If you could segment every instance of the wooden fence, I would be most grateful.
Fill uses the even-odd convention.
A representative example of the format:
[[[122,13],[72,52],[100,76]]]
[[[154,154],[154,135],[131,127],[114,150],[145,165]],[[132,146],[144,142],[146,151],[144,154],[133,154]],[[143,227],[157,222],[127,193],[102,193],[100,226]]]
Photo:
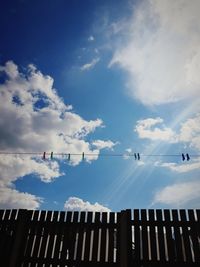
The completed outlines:
[[[200,210],[133,210],[135,211],[128,210],[115,213],[72,212],[16,210],[0,210],[0,266],[5,267],[88,267],[132,267],[144,267],[169,266],[184,267],[200,266]]]

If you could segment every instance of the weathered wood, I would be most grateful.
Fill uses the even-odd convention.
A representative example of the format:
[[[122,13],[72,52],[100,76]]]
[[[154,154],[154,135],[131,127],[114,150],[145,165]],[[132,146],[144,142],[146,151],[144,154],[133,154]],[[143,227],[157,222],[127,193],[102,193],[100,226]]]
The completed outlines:
[[[116,231],[117,230],[113,227],[111,227],[110,229],[109,227],[108,234],[108,261],[109,263],[113,262],[114,256],[114,234]],[[111,212],[109,215],[109,223],[113,225],[115,221],[115,213]]]
[[[162,210],[156,210],[157,224],[158,234],[157,232],[158,238],[159,254],[159,261],[161,262],[165,262],[166,260],[165,247],[164,236],[164,232],[163,223],[162,225],[163,219]]]
[[[149,210],[149,217],[150,233],[150,239],[151,255],[151,259],[152,261],[156,261],[157,259],[157,254],[156,237],[156,229],[153,225],[153,224],[156,220],[155,219],[155,215],[154,210]]]
[[[200,237],[198,235],[198,228],[196,218],[195,220],[194,210],[188,210],[189,219],[190,223],[190,236],[192,243],[192,249],[194,254],[194,258],[196,262],[200,262],[200,248],[199,239]]]
[[[86,233],[85,244],[84,259],[87,263],[88,262],[90,258],[91,241],[91,234],[92,228],[91,230],[92,219],[93,213],[92,212],[88,212],[87,214],[87,218]]]
[[[167,223],[165,228],[166,230],[167,247],[168,257],[169,262],[175,262],[175,245],[173,236],[172,231],[172,224],[168,222],[171,222],[170,214],[170,210],[164,210],[164,219]]]
[[[141,235],[142,233],[142,249],[143,259],[146,263],[149,259],[149,251],[148,238],[147,225],[146,221],[147,223],[147,211],[143,209],[141,211],[141,219],[142,231]],[[144,225],[143,223],[144,221]]]
[[[189,210],[187,215],[186,210],[163,210],[146,210],[134,210],[134,216],[132,221],[131,214],[131,210],[122,211],[121,213],[111,213],[73,212],[32,211],[22,210],[17,211],[13,210],[0,211],[0,265],[7,267],[62,267],[67,266],[90,267],[149,266],[191,267],[200,266],[200,211]]]

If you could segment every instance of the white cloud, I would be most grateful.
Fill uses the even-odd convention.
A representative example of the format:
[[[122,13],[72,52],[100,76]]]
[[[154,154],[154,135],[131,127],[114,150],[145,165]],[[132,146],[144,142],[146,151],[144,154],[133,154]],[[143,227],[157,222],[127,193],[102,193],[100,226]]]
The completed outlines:
[[[164,167],[170,169],[172,171],[174,171],[178,173],[184,173],[199,169],[200,169],[200,161],[194,161],[190,163],[178,164],[172,162],[166,163],[158,163],[158,161],[155,165],[155,166]]]
[[[42,198],[36,196],[25,192],[20,192],[14,189],[10,188],[1,188],[0,186],[0,205],[1,209],[19,209],[17,208],[26,209],[35,209],[39,208],[39,207],[42,202]]]
[[[142,120],[138,120],[136,126],[134,130],[138,133],[139,138],[147,138],[151,140],[160,140],[164,141],[175,142],[175,134],[172,130],[172,129],[167,127],[163,125],[163,119],[159,118],[152,119],[154,118],[149,118]],[[156,125],[160,125],[160,128],[156,127]]]
[[[161,190],[156,193],[155,195],[153,204],[159,203],[176,206],[182,207],[187,204],[188,206],[193,201],[193,205],[198,204],[200,203],[200,181],[194,181],[190,182],[178,183],[173,185],[167,186]]]
[[[100,148],[91,149],[92,145],[87,139],[87,135],[95,131],[96,127],[103,127],[103,123],[101,119],[87,121],[77,114],[72,111],[72,106],[65,104],[63,100],[58,96],[56,91],[53,87],[53,78],[42,74],[35,66],[31,65],[21,74],[17,65],[10,60],[4,66],[0,66],[1,75],[4,81],[0,85],[0,151],[13,152],[36,152],[51,151],[63,153],[86,153],[91,154],[89,158],[85,157],[87,161],[97,160]],[[13,205],[12,194],[15,199],[19,198],[19,204],[24,196],[24,203],[29,198],[29,208],[38,208],[41,202],[39,197],[25,193],[21,193],[13,188],[16,180],[29,174],[35,174],[44,182],[50,182],[61,175],[57,161],[45,161],[27,156],[6,156],[0,155],[0,167],[1,171],[0,178],[0,189],[6,192],[3,196],[9,201],[8,206]],[[71,157],[71,164],[76,165],[80,163],[82,159],[81,157]],[[5,206],[5,202],[1,197],[0,202],[0,206]]]
[[[90,35],[92,36],[89,36],[88,41],[92,42],[93,41],[95,40],[94,36]]]
[[[67,201],[65,202],[64,207],[66,210],[75,211],[85,211],[102,212],[109,212],[112,211],[108,208],[96,202],[97,203],[91,204],[90,202],[82,200],[82,199],[75,197],[69,197]]]
[[[200,151],[200,113],[197,113],[194,117],[186,119],[185,121],[180,124],[179,130],[176,132],[172,129],[170,127],[166,127],[162,118],[149,118],[142,120],[138,120],[135,127],[134,131],[138,134],[139,138],[146,138],[155,141],[165,141],[171,143],[183,143],[187,144],[198,151]]]
[[[80,67],[81,71],[85,71],[93,69],[95,66],[100,60],[100,58],[96,58],[91,61],[92,62],[87,63]]]
[[[110,140],[105,141],[101,140],[96,140],[92,142],[92,145],[96,147],[98,149],[103,149],[107,148],[111,149],[116,145],[119,143],[115,143]]]
[[[117,64],[128,73],[128,86],[131,95],[146,105],[157,105],[184,100],[194,100],[200,96],[200,74],[200,28],[199,19],[200,1],[196,0],[189,1],[185,0],[164,1],[154,0],[148,0],[144,1],[139,1],[139,5],[135,6],[132,18],[126,23],[122,22],[123,31],[121,30],[116,32],[119,36],[119,43],[118,47],[115,51],[109,66]],[[126,37],[124,42],[121,42],[121,34],[126,31]]]

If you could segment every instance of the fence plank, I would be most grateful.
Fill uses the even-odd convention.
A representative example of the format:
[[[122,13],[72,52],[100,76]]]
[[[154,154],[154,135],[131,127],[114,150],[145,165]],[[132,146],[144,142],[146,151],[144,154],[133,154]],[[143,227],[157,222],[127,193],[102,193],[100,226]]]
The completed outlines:
[[[151,259],[152,261],[156,261],[157,259],[157,251],[156,240],[156,236],[155,229],[156,231],[155,224],[155,215],[154,210],[149,210],[149,217],[150,233],[150,239],[151,255]]]
[[[108,261],[109,263],[113,263],[114,259],[114,236],[116,232],[116,228],[114,228],[115,217],[115,213],[111,212],[110,214],[109,212],[109,223],[114,226],[110,227],[109,226],[108,235]]]
[[[184,247],[184,251],[186,260],[188,263],[192,263],[192,253],[191,248],[189,235],[189,231],[188,227],[186,223],[187,223],[186,211],[184,210],[180,210],[180,216],[182,224],[182,236]]]
[[[172,218],[174,226],[174,238],[175,246],[175,250],[176,256],[175,254],[176,260],[176,261],[181,262],[185,261],[184,260],[182,244],[180,229],[179,223],[178,212],[177,210],[172,210]]]
[[[44,222],[43,235],[42,241],[41,243],[40,258],[42,259],[46,259],[46,253],[48,248],[48,244],[49,230],[49,225],[51,221],[52,213],[51,211],[47,211],[46,217]],[[42,267],[42,264],[40,263],[39,262],[38,267]]]
[[[70,256],[69,254],[71,253],[70,249],[70,234],[73,234],[71,233],[70,232],[71,228],[70,228],[72,217],[72,212],[68,211],[66,215],[66,220],[64,228],[64,232],[62,238],[62,242],[61,259],[61,266],[65,266],[66,260],[68,260]]]
[[[101,238],[100,253],[100,260],[102,263],[105,262],[106,250],[106,246],[107,248],[106,243],[107,242],[106,235],[107,231],[106,227],[107,223],[107,213],[105,212],[103,212],[102,215],[101,231]]]
[[[92,212],[88,212],[87,215],[87,220],[86,235],[85,244],[84,259],[87,262],[89,262],[90,257],[91,241],[91,230],[92,218],[93,214]]]
[[[59,214],[59,222],[57,224],[57,229],[56,231],[57,235],[55,247],[54,254],[54,258],[59,259],[61,258],[61,245],[63,241],[64,230],[64,226],[65,212],[61,211]]]
[[[164,210],[164,218],[166,225],[165,227],[166,231],[167,247],[168,254],[168,258],[169,262],[174,262],[175,260],[175,246],[173,237],[172,232],[172,226],[170,216],[170,211],[168,210]]]
[[[92,260],[93,262],[97,262],[98,251],[99,237],[99,227],[100,217],[100,213],[98,212],[95,213],[95,219],[94,221],[95,223],[93,237],[93,245],[92,256]]]
[[[28,211],[27,219],[28,223],[27,228],[27,237],[26,244],[24,250],[24,255],[25,253],[24,259],[25,257],[24,267],[28,266],[28,261],[32,255],[31,256],[32,250],[35,234],[35,230],[37,223],[38,219],[39,211]]]
[[[166,260],[165,249],[164,234],[163,221],[163,217],[162,210],[156,210],[157,223],[158,233],[158,238],[159,250],[159,254],[160,262],[165,262]]]
[[[80,262],[82,258],[82,255],[84,247],[83,241],[85,229],[85,225],[84,225],[86,214],[85,212],[81,212],[80,217],[80,223],[78,229],[78,238],[77,253],[77,261]]]
[[[134,251],[135,249],[134,255],[135,261],[138,262],[141,260],[141,246],[140,229],[140,224],[139,226],[140,218],[139,216],[140,214],[138,209],[135,209],[134,212]]]
[[[141,218],[142,234],[142,249],[143,259],[145,262],[149,260],[149,251],[148,240],[147,223],[147,211],[143,209],[141,211]]]
[[[192,245],[195,261],[196,262],[200,262],[200,252],[198,236],[197,221],[195,219],[194,210],[188,210],[188,212],[190,223],[190,237],[192,241]]]

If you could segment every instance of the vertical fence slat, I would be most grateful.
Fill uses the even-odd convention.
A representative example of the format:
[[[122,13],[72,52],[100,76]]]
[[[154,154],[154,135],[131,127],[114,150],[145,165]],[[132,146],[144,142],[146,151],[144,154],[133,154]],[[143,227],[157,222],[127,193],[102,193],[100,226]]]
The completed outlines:
[[[149,249],[148,240],[147,223],[147,211],[143,209],[141,211],[141,217],[142,233],[142,247],[143,259],[145,262],[149,260]]]
[[[154,210],[149,210],[149,217],[150,233],[150,239],[151,255],[151,259],[152,261],[156,261],[157,259],[157,253],[156,238],[156,234],[155,229],[156,231],[155,224],[155,215]]]
[[[97,212],[95,214],[95,221],[94,219],[95,224],[94,228],[93,241],[92,259],[93,262],[97,262],[98,249],[99,237],[99,228],[100,218],[100,214],[101,213]]]
[[[134,255],[135,261],[138,262],[141,260],[141,246],[140,229],[140,220],[139,216],[140,214],[138,209],[135,209],[134,212],[134,251],[135,249]]]
[[[113,263],[114,259],[114,235],[116,231],[114,227],[115,217],[115,213],[111,212],[110,214],[109,212],[109,220],[110,226],[108,232],[108,261],[109,263]]]
[[[66,215],[66,221],[64,225],[64,230],[62,238],[62,245],[61,256],[61,260],[62,266],[65,266],[65,263],[67,259],[69,259],[70,254],[71,256],[70,246],[70,236],[72,233],[70,232],[71,228],[70,228],[72,217],[72,212],[70,211],[68,211]]]
[[[32,250],[33,243],[35,235],[35,230],[38,218],[39,212],[40,211],[29,211],[28,214],[28,219],[29,225],[27,225],[28,229],[28,233],[26,245],[25,254],[25,261],[24,266],[28,266],[28,260],[30,259]]]
[[[182,224],[182,236],[184,247],[184,251],[186,260],[188,263],[192,263],[192,254],[190,242],[189,231],[187,223],[186,211],[184,210],[180,210],[180,216]]]
[[[192,245],[195,261],[196,262],[200,262],[200,250],[198,237],[197,222],[195,219],[194,210],[188,210],[188,212],[190,223],[190,236],[192,241]]]
[[[57,237],[55,247],[54,254],[54,258],[56,259],[60,259],[61,249],[61,244],[63,240],[64,228],[64,222],[65,216],[65,212],[61,211],[59,214],[59,222],[57,224]]]
[[[102,224],[101,233],[101,239],[100,254],[100,260],[102,263],[105,262],[106,248],[107,247],[106,244],[106,234],[107,230],[106,232],[107,218],[107,214],[108,213],[104,212],[102,214],[102,221],[101,226]]]
[[[46,257],[49,262],[47,265],[47,267],[50,266],[50,261],[51,263],[50,259],[52,259],[52,255],[54,243],[54,239],[56,234],[55,232],[56,224],[58,217],[58,212],[56,211],[53,212],[53,217],[52,221],[49,222],[48,229],[49,243],[48,241],[47,255]]]
[[[173,237],[172,232],[172,224],[170,218],[170,211],[168,210],[164,210],[164,218],[166,225],[166,232],[167,246],[168,254],[168,258],[170,262],[174,262],[175,260],[175,246]]]
[[[87,222],[86,235],[85,244],[84,259],[86,262],[89,261],[90,254],[91,242],[91,235],[92,219],[93,214],[92,212],[88,212],[87,215]]]
[[[164,232],[163,223],[163,219],[162,210],[156,210],[157,223],[158,235],[159,254],[159,257],[161,262],[165,262],[166,258],[165,251]]]
[[[70,228],[69,237],[69,242],[70,246],[69,253],[69,258],[70,262],[74,262],[72,261],[76,260],[77,254],[77,243],[78,239],[77,241],[78,235],[77,237],[78,231],[78,224],[77,224],[78,222],[79,212],[75,211],[73,214],[72,226],[74,226]]]
[[[181,261],[183,262],[184,261],[183,252],[181,236],[179,223],[178,212],[177,210],[172,210],[172,217],[174,228],[174,235],[175,249],[175,253],[176,261],[181,262]]]
[[[46,251],[48,248],[48,243],[49,227],[49,222],[51,221],[52,213],[51,211],[47,211],[46,217],[44,222],[43,235],[41,246],[40,255],[40,259],[43,260],[41,259],[46,259]],[[38,266],[41,267],[42,267],[42,263],[40,262]]]
[[[85,221],[86,214],[85,212],[81,212],[80,219],[80,221],[78,231],[78,238],[77,253],[77,261],[80,262],[81,260],[84,247],[83,240],[85,228],[85,223],[84,225]]]
[[[46,211],[41,211],[39,219],[39,222],[37,222],[37,233],[36,237],[35,244],[33,252],[33,257],[34,259],[38,258],[40,246],[40,243],[42,239],[43,231],[43,224],[45,219]],[[35,220],[34,223],[35,224],[36,224]]]

